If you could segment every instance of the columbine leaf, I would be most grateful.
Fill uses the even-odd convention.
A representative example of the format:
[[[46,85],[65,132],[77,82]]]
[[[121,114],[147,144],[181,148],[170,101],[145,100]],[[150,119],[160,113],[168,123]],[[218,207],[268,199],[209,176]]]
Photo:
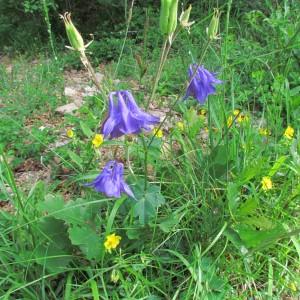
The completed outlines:
[[[103,250],[102,246],[103,242],[93,229],[87,226],[74,226],[70,228],[69,229],[69,236],[71,240],[73,245],[77,245],[86,256],[89,260],[90,260],[94,259],[98,261],[101,257],[101,254]]]
[[[135,216],[139,218],[139,221],[141,225],[145,225],[145,224],[149,223],[150,219],[155,216],[157,208],[161,205],[165,203],[165,199],[160,192],[160,186],[150,185],[145,193],[143,190],[143,181],[141,181],[136,185],[134,187],[134,193],[138,201],[135,205],[134,208],[134,212]]]

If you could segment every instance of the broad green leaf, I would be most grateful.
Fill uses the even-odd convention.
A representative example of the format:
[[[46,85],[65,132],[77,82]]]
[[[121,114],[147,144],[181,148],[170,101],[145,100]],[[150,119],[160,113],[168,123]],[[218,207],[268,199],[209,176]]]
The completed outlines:
[[[178,225],[180,221],[180,216],[179,216],[175,214],[171,214],[171,215],[163,219],[158,225],[163,232],[168,233],[172,231],[176,225]]]
[[[34,255],[37,260],[37,264],[45,265],[46,269],[52,272],[64,271],[64,267],[65,267],[71,262],[72,258],[71,243],[69,239],[66,226],[62,220],[58,220],[53,217],[46,216],[37,223],[37,227],[39,231],[39,238],[40,236],[39,244],[34,252]]]
[[[269,177],[271,177],[276,174],[282,165],[283,165],[287,158],[287,156],[282,156],[278,158],[272,167],[268,174]]]
[[[256,230],[251,227],[251,226],[245,224],[241,224],[237,226],[237,231],[241,239],[247,248],[262,248],[271,245],[277,241],[277,239],[281,238],[284,232],[285,232],[284,228],[280,225],[277,226],[271,229],[265,230]]]
[[[150,219],[156,215],[156,211],[159,206],[165,203],[165,198],[161,195],[159,186],[151,185],[149,185],[147,190],[145,193],[143,190],[144,185],[143,181],[139,181],[139,183],[133,187],[135,196],[136,196],[137,200],[137,202],[134,207],[134,215],[139,218],[140,224],[144,225],[148,223]]]
[[[82,122],[84,121],[80,121],[80,126],[83,133],[86,137],[91,138],[94,134],[93,132],[87,124],[88,123]]]
[[[45,196],[45,201],[40,203],[38,206],[39,210],[43,212],[47,212],[48,214],[60,219],[60,215],[64,216],[62,211],[64,208],[64,204],[65,206],[64,199],[59,195],[55,195],[49,194]]]
[[[80,156],[79,156],[74,152],[70,150],[66,151],[68,152],[68,154],[73,162],[82,170],[83,168],[83,162]]]
[[[238,203],[240,192],[240,185],[235,183],[229,183],[227,187],[227,193],[228,205],[231,212],[232,213],[234,213],[235,212],[238,205]]]
[[[103,242],[99,236],[98,236],[94,230],[87,226],[77,226],[77,225],[69,228],[69,236],[73,245],[77,245],[86,256],[89,260],[90,260],[94,259],[98,261],[101,257],[101,254],[103,250]]]
[[[250,196],[250,197],[247,198],[245,202],[240,204],[237,214],[240,216],[246,216],[254,212],[257,208],[259,204],[258,200],[255,198]]]
[[[224,231],[224,235],[228,238],[228,240],[232,242],[235,247],[240,250],[244,245],[238,233],[233,229],[229,227]]]

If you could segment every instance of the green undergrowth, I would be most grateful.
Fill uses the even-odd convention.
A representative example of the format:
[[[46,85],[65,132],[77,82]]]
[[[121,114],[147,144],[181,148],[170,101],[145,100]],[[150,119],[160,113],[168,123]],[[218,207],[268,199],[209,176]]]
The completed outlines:
[[[58,105],[65,104],[63,71],[73,66],[73,54],[58,53],[58,61],[40,56],[36,64],[18,57],[12,63],[12,72],[1,66],[0,111],[0,299],[145,299],[149,300],[170,299],[297,299],[300,289],[300,240],[299,207],[300,195],[299,90],[299,4],[286,2],[281,7],[269,6],[268,12],[254,11],[246,13],[238,20],[226,15],[228,7],[224,4],[220,40],[210,47],[204,66],[215,71],[223,82],[205,104],[201,107],[191,99],[178,102],[161,137],[148,133],[140,137],[104,141],[100,148],[95,150],[92,141],[106,116],[107,100],[99,94],[85,98],[84,104],[75,115],[58,116],[53,112]],[[112,89],[131,89],[140,106],[144,106],[150,91],[152,77],[156,69],[159,50],[128,41],[118,63],[118,51],[112,55],[113,61],[106,66],[106,84]],[[189,34],[183,33],[175,43],[159,83],[155,103],[156,109],[164,112],[184,89],[188,66],[192,60],[197,61],[204,46],[204,21],[195,23]],[[100,169],[114,154],[125,164],[125,176],[137,199],[122,197],[118,199],[108,198],[84,185],[96,177]],[[43,168],[52,169],[49,179],[36,181],[27,188],[20,180],[17,167],[31,159],[42,162]],[[104,243],[106,236],[113,232],[121,236],[121,245],[110,253],[105,250]],[[145,189],[144,145],[149,143],[147,172],[149,180]],[[67,142],[55,148],[50,146],[63,136]],[[161,39],[149,35],[155,46]],[[68,129],[73,131],[73,137],[65,137]],[[287,132],[289,126],[295,130],[291,137]],[[264,179],[273,184],[265,188]]]

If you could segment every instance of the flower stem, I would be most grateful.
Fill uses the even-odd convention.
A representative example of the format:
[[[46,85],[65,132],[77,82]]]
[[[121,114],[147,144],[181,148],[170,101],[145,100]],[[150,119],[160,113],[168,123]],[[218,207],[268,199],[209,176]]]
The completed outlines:
[[[145,140],[144,136],[142,135],[141,137],[143,145],[144,151],[144,177],[145,175],[144,182],[144,193],[146,193],[148,186],[148,170],[147,166],[148,164],[148,147]]]
[[[157,128],[156,131],[150,141],[148,145],[148,147],[151,145],[157,132],[161,129],[163,125],[170,116],[173,110],[178,103],[181,98],[181,95],[179,95],[170,107],[164,118],[160,124]],[[203,50],[199,60],[198,65],[201,65],[202,63],[208,48],[210,44],[211,40],[208,40]],[[189,85],[197,74],[197,68],[196,68],[189,81]]]
[[[155,94],[158,84],[161,74],[166,58],[165,54],[167,49],[168,40],[169,40],[167,35],[162,46],[160,58],[158,68],[156,74],[154,78],[154,83],[152,89],[151,95],[147,103],[146,108],[147,109],[148,109],[150,104],[153,100],[155,96]]]
[[[99,81],[96,76],[95,72],[93,68],[84,51],[81,51],[80,54],[80,58],[83,64],[88,71],[93,82],[97,88],[101,93],[103,95],[105,95],[105,93]]]

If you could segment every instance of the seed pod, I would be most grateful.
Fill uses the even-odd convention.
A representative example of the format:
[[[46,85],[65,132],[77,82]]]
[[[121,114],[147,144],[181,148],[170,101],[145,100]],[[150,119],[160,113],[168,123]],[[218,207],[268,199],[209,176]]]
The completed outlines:
[[[169,16],[171,1],[173,0],[161,0],[160,20],[160,29],[163,35],[168,34],[168,28]]]
[[[221,14],[218,9],[214,9],[214,13],[209,26],[207,29],[207,34],[209,39],[217,39],[218,37],[217,33],[218,33],[219,22],[220,14]]]
[[[168,34],[169,34],[173,33],[176,29],[177,25],[177,18],[178,4],[178,0],[172,0],[172,2],[170,6],[169,14],[168,29]]]
[[[84,51],[85,49],[83,38],[74,25],[71,20],[71,14],[66,12],[62,17],[65,24],[66,32],[70,43],[73,48],[78,51]]]
[[[190,4],[189,6],[186,10],[182,12],[179,18],[180,23],[183,28],[189,28],[194,22],[195,21],[189,22],[189,19],[192,7]]]

